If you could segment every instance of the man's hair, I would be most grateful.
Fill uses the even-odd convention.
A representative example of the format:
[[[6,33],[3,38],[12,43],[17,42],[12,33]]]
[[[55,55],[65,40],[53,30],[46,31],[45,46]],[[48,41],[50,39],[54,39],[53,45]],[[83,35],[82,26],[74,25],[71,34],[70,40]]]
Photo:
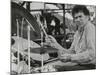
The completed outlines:
[[[72,10],[72,16],[74,17],[75,14],[81,12],[85,13],[84,14],[84,15],[88,15],[89,17],[90,13],[86,6],[82,5],[75,5]]]

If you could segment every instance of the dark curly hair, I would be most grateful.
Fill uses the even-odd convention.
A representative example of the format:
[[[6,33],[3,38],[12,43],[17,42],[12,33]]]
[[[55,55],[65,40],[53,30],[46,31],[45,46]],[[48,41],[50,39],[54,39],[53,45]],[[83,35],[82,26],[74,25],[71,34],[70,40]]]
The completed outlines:
[[[90,14],[90,13],[86,6],[84,5],[75,5],[72,10],[72,17],[73,15],[73,18],[76,13],[83,12],[85,16],[86,15],[89,16]]]

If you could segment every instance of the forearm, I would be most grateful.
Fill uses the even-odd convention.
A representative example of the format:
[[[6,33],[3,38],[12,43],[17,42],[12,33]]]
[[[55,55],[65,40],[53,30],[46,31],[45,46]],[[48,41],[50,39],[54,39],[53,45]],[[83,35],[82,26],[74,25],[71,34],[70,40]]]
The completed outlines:
[[[59,58],[60,58],[65,55],[65,56],[68,55],[75,54],[75,52],[69,49],[64,48],[61,46],[57,47],[60,48],[58,50],[58,54]]]
[[[84,52],[76,54],[72,54],[71,57],[71,61],[73,62],[82,63],[86,63],[92,60],[89,52],[87,51]]]

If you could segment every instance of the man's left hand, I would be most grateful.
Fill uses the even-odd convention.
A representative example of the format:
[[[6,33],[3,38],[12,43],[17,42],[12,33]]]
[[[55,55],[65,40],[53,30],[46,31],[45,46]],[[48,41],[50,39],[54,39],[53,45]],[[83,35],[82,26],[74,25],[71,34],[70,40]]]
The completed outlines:
[[[63,62],[70,62],[71,60],[71,55],[69,54],[64,54],[60,56],[59,59]]]

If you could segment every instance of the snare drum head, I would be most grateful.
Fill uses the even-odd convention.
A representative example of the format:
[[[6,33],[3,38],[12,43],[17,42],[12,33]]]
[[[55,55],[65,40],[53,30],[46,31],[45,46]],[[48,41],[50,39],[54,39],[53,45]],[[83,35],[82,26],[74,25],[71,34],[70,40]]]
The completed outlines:
[[[50,58],[48,54],[41,54],[43,55],[35,53],[31,53],[30,55],[33,60],[42,61],[42,55],[43,57],[43,61],[45,61],[49,59]]]

